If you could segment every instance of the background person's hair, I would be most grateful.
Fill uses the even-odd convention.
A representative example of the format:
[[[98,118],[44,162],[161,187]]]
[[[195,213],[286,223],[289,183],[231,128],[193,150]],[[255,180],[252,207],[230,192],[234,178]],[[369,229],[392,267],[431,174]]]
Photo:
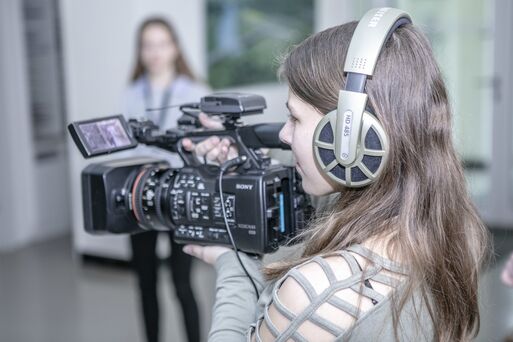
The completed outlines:
[[[175,64],[176,74],[188,76],[192,80],[196,79],[184,57],[183,51],[179,40],[175,30],[171,23],[163,18],[157,17],[153,17],[145,20],[139,27],[137,35],[136,48],[136,63],[132,72],[131,81],[134,81],[146,72],[146,71],[141,59],[142,39],[143,33],[146,28],[152,25],[159,25],[168,31],[177,50],[177,54]]]
[[[371,237],[392,234],[387,249],[392,257],[400,257],[410,270],[405,280],[405,291],[393,296],[393,318],[396,337],[398,317],[407,300],[418,290],[432,318],[436,341],[456,341],[470,339],[479,329],[478,292],[478,275],[489,254],[489,234],[479,217],[467,191],[462,165],[453,145],[452,136],[452,116],[445,85],[427,38],[412,25],[405,25],[394,32],[380,54],[374,75],[366,87],[370,106],[382,123],[390,141],[390,153],[388,162],[379,180],[370,186],[359,189],[343,188],[336,203],[317,218],[305,233],[306,239],[304,250],[300,260],[271,264],[264,271],[270,280],[279,277],[291,268],[314,256],[345,248],[356,243],[362,243]],[[308,38],[287,55],[280,69],[280,76],[287,81],[292,92],[324,114],[337,108],[338,92],[345,84],[343,68],[348,46],[357,23],[353,22],[325,30]]]

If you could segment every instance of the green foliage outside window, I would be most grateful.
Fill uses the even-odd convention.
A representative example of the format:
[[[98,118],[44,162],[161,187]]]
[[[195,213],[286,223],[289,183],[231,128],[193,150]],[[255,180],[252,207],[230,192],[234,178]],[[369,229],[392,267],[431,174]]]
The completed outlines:
[[[244,0],[240,1],[232,0],[209,0],[207,9],[208,19],[208,71],[209,83],[215,88],[220,88],[276,81],[277,58],[286,53],[290,46],[301,41],[313,32],[313,0]]]

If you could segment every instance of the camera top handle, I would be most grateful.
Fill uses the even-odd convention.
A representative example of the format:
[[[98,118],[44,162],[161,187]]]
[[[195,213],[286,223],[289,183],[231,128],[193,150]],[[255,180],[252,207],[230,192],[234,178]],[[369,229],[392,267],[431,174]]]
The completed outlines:
[[[230,139],[237,147],[239,156],[246,156],[246,162],[239,167],[246,170],[251,169],[264,169],[269,165],[270,159],[261,153],[260,148],[272,148],[289,149],[289,146],[279,141],[279,132],[284,124],[262,124],[250,126],[244,126],[240,120],[242,116],[261,114],[267,106],[265,99],[261,96],[253,94],[233,93],[215,93],[204,97],[197,103],[188,103],[180,106],[180,110],[184,115],[179,120],[179,125],[177,129],[170,129],[160,136],[153,136],[152,133],[159,128],[151,123],[144,123],[131,122],[132,131],[137,140],[148,145],[154,145],[172,152],[177,152],[188,166],[197,167],[202,164],[192,153],[183,149],[182,139],[187,138],[194,143],[198,143],[206,138],[213,136]],[[198,130],[200,126],[198,116],[200,112],[214,116],[218,116],[222,118],[224,129],[218,130]]]
[[[136,140],[147,145],[152,145],[160,148],[180,155],[186,165],[194,167],[202,164],[193,153],[186,151],[183,147],[182,140],[186,138],[190,139],[194,143],[198,143],[212,136],[217,136],[221,139],[226,138],[230,139],[237,148],[240,156],[246,156],[247,162],[241,166],[245,169],[263,169],[269,165],[269,158],[262,155],[258,149],[263,148],[268,148],[291,149],[288,145],[279,140],[279,132],[283,126],[283,123],[274,123],[235,127],[231,129],[216,130],[188,131],[177,129],[171,129],[160,135],[152,135],[151,131],[157,128],[149,121],[141,122],[134,120],[130,120],[129,125]]]

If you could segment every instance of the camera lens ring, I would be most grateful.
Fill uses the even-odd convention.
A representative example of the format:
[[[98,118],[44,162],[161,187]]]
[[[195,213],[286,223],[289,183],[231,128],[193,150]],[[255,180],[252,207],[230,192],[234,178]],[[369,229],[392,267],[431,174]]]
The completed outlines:
[[[170,197],[169,190],[173,188],[174,177],[176,173],[176,169],[170,169],[163,173],[160,179],[161,179],[160,185],[158,188],[158,196],[160,205],[156,206],[156,212],[158,217],[163,223],[171,228],[174,228],[174,225],[171,219],[170,215],[166,216],[165,213],[169,211],[165,209],[170,207],[169,198]]]
[[[149,168],[149,166],[145,167],[143,167],[139,172],[135,178],[132,188],[132,199],[131,197],[132,205],[132,211],[138,223],[142,223],[143,218],[144,214],[139,212],[140,207],[137,205],[142,195],[142,191],[141,189],[141,194],[139,194],[139,185],[141,182],[142,177],[143,177]]]
[[[134,214],[138,222],[144,229],[151,230],[170,230],[162,219],[161,208],[161,198],[162,186],[161,181],[163,173],[167,172],[168,168],[161,165],[152,165],[141,170],[134,183],[132,191],[132,206]]]
[[[146,182],[147,177],[148,179],[149,171],[153,168],[150,166],[144,166],[139,172],[135,179],[134,183],[132,187],[132,210],[136,219],[140,226],[149,231],[151,227],[147,227],[145,223],[144,213],[142,210],[142,205],[140,205],[142,199],[143,191],[143,186]]]

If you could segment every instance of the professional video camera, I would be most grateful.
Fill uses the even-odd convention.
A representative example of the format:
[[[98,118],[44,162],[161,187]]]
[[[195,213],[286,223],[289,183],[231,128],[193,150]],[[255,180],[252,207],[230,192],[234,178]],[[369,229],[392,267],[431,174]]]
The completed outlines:
[[[250,253],[261,254],[273,251],[302,229],[311,210],[308,198],[301,189],[300,182],[294,168],[272,164],[270,158],[261,152],[260,148],[290,148],[279,140],[278,133],[283,124],[263,124],[244,126],[240,120],[242,116],[262,113],[266,106],[265,100],[262,96],[233,93],[219,93],[201,98],[201,102],[179,106],[183,114],[178,123],[178,128],[161,133],[158,126],[148,120],[125,120],[122,115],[71,123],[68,128],[77,146],[85,158],[111,153],[136,147],[138,143],[156,147],[179,154],[186,165],[182,168],[175,168],[166,161],[147,157],[136,157],[91,164],[82,171],[82,186],[84,221],[86,231],[93,234],[106,233],[135,233],[147,230],[173,230],[175,241],[182,243],[216,244],[229,245],[235,243],[237,249]],[[238,149],[239,157],[220,166],[201,162],[194,154],[183,149],[181,139],[188,138],[197,143],[213,135],[229,138]],[[220,117],[226,129],[220,130],[201,130],[198,119],[199,112]]]

